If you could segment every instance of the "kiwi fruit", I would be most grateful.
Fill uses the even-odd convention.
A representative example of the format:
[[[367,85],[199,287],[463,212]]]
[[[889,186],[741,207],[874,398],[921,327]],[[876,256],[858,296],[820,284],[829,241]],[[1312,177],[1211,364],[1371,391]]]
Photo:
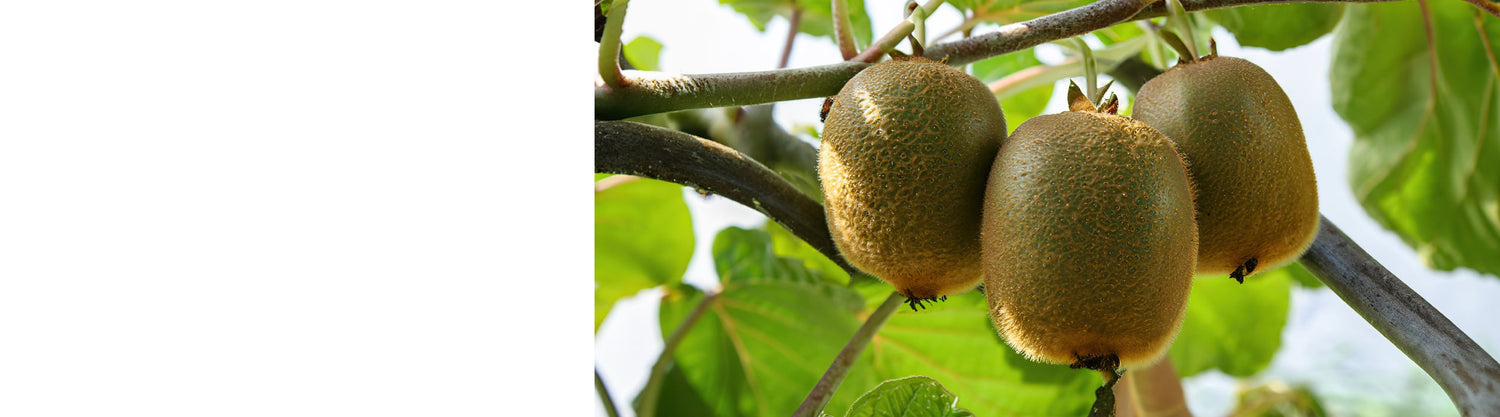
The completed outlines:
[[[853,265],[893,285],[915,309],[923,301],[969,291],[980,282],[980,209],[990,165],[1008,130],[997,100],[981,81],[951,66],[917,56],[901,56],[869,67],[850,79],[833,100],[827,112],[819,153],[818,170],[831,234],[837,247]]]
[[[1142,122],[1115,114],[1119,102],[1113,97],[1097,108],[1074,85],[1070,91],[1071,111],[1031,118],[1017,127],[995,157],[982,212],[982,244],[986,295],[993,321],[1007,343],[1030,360],[1103,370],[1149,364],[1160,357],[1175,337],[1183,320],[1194,270],[1198,236],[1193,214],[1192,186],[1183,161],[1169,138]]]
[[[1197,272],[1201,274],[1228,275],[1240,281],[1256,271],[1269,270],[1295,261],[1315,239],[1319,221],[1315,176],[1304,134],[1294,108],[1283,90],[1265,70],[1247,60],[1217,55],[1216,50],[1203,58],[1182,62],[1144,84],[1138,92],[1133,117],[1161,131],[1176,143],[1188,165],[1197,190],[1195,203],[1200,234]]]

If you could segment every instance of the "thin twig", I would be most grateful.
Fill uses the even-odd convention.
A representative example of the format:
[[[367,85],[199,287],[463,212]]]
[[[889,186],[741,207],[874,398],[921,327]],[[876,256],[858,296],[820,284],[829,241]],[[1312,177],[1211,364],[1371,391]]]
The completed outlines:
[[[606,85],[617,88],[627,86],[630,82],[624,75],[620,67],[618,58],[621,52],[621,39],[623,24],[629,0],[613,0],[608,15],[604,31],[599,47],[599,55],[598,59],[599,73]]]
[[[850,60],[858,53],[856,43],[852,31],[852,26],[848,9],[848,0],[832,0],[833,23],[835,39],[840,51],[843,60]]]
[[[1350,239],[1327,218],[1323,216],[1317,238],[1301,259],[1302,264],[1436,381],[1448,394],[1462,414],[1467,416],[1490,415],[1500,408],[1500,364],[1443,315]]]
[[[794,5],[793,11],[789,20],[789,28],[777,69],[783,69],[787,67],[795,39],[800,27],[803,14],[803,8]]]
[[[619,414],[611,395],[602,380],[596,366],[595,373],[595,387],[603,405],[605,411],[608,417],[619,417]]]
[[[818,415],[827,405],[857,359],[879,329],[901,305],[905,297],[893,291],[888,297],[866,320],[834,360],[828,369],[792,416],[797,417],[810,417]]]
[[[742,154],[721,144],[673,130],[631,122],[595,122],[595,161],[597,173],[631,174],[690,186],[726,197],[763,213],[812,246],[853,276],[860,273],[842,257],[832,240],[822,206],[767,168]]]
[[[912,34],[917,25],[909,17],[898,23],[895,27],[856,56],[848,61],[873,63],[877,61],[888,52],[894,49],[896,45],[908,36]],[[928,15],[937,9],[945,0],[930,0],[921,6]]]
[[[836,95],[848,79],[881,57],[914,30],[915,25],[909,20],[903,20],[886,35],[849,61],[834,65],[760,72],[692,75],[630,71],[626,73],[630,85],[619,87],[608,85],[595,87],[595,119],[614,120],[654,113],[699,108],[749,105]],[[1162,16],[1166,12],[1159,0],[1101,0],[1088,5],[1018,23],[1002,26],[998,31],[932,46],[926,49],[926,56],[935,59],[949,58],[947,64],[956,66],[1105,28],[1118,22]],[[1299,2],[1337,2],[1370,3],[1396,0],[1184,0],[1183,5],[1189,11],[1245,5]],[[942,2],[931,0],[928,5]]]
[[[705,294],[705,296],[664,341],[663,349],[652,368],[647,384],[640,393],[641,403],[636,415],[647,417],[655,416],[661,388],[664,381],[667,370],[673,361],[675,351],[688,332],[703,315],[707,309],[717,297],[717,293]]]

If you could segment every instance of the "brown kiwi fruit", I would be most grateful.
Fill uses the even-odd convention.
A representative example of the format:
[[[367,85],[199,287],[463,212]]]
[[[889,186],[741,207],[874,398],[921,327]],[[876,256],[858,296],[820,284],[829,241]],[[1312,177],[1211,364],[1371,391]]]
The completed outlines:
[[[981,81],[946,64],[919,57],[899,57],[871,66],[853,77],[833,100],[827,115],[819,152],[818,168],[832,239],[851,264],[893,285],[915,309],[921,302],[972,290],[980,281],[979,227],[980,209],[990,165],[1008,130],[997,100]]]
[[[1008,344],[1033,361],[1112,370],[1115,365],[1128,368],[1158,360],[1176,336],[1184,317],[1195,264],[1197,229],[1193,217],[1192,188],[1184,163],[1169,138],[1144,123],[1115,114],[1118,102],[1112,97],[1097,109],[1074,85],[1070,92],[1071,111],[1031,118],[1017,127],[995,158],[984,203],[982,236],[986,295],[993,321]]]
[[[1239,281],[1257,271],[1269,270],[1295,261],[1315,239],[1320,219],[1315,176],[1301,125],[1290,100],[1271,76],[1257,65],[1239,58],[1218,56],[1216,51],[1200,59],[1182,62],[1141,86],[1132,116],[1160,131],[1176,142],[1186,160],[1197,189],[1196,204],[1200,236],[1197,273],[1204,274],[1228,274]]]

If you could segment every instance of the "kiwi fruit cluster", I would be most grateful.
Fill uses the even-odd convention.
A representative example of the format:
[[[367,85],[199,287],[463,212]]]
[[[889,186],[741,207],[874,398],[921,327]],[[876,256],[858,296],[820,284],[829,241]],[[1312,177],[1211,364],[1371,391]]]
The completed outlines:
[[[1008,131],[998,101],[979,79],[943,63],[916,56],[903,56],[868,67],[847,82],[828,108],[819,154],[818,169],[830,231],[836,245],[851,264],[893,285],[915,309],[921,302],[972,290],[981,280],[981,259],[979,239],[981,202],[991,163]]]
[[[1008,138],[999,103],[982,83],[964,72],[922,57],[903,57],[871,66],[852,78],[827,105],[818,169],[832,238],[851,264],[893,285],[912,305],[971,290],[982,281],[992,319],[1007,343],[1031,360],[1106,371],[1109,385],[1117,369],[1148,365],[1163,356],[1182,324],[1194,274],[1228,274],[1237,279],[1296,260],[1313,239],[1318,223],[1315,182],[1301,127],[1286,95],[1264,70],[1244,60],[1219,56],[1215,53],[1183,62],[1144,85],[1137,95],[1134,118],[1117,114],[1118,100],[1085,96],[1075,84],[1069,91],[1069,111],[1025,120]]]

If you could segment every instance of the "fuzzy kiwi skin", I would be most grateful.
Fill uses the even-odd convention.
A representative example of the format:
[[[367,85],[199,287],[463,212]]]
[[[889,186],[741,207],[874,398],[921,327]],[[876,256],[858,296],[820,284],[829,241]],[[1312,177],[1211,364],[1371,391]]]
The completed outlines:
[[[980,281],[979,224],[981,202],[990,165],[1008,130],[997,100],[981,81],[957,69],[922,58],[907,58],[875,64],[854,76],[834,99],[827,116],[819,152],[819,172],[831,234],[837,247],[853,265],[888,282],[909,299],[928,299],[970,291]]]
[[[1256,259],[1254,271],[1267,271],[1296,260],[1315,239],[1319,221],[1316,181],[1304,134],[1292,103],[1274,79],[1261,68],[1243,59],[1211,55],[1201,60],[1179,64],[1143,85],[1137,96],[1133,117],[1155,127],[1177,143],[1186,160],[1197,190],[1196,206],[1200,233],[1198,272],[1202,274],[1230,274],[1251,259]]]
[[[1071,365],[1085,359],[1115,355],[1123,368],[1148,364],[1161,357],[1177,334],[1184,317],[1196,259],[1197,229],[1193,216],[1192,187],[1184,164],[1171,142],[1154,128],[1122,116],[1090,111],[1071,111],[1028,119],[1014,131],[995,159],[985,200],[982,236],[986,292],[992,318],[1007,343],[1032,361]]]

